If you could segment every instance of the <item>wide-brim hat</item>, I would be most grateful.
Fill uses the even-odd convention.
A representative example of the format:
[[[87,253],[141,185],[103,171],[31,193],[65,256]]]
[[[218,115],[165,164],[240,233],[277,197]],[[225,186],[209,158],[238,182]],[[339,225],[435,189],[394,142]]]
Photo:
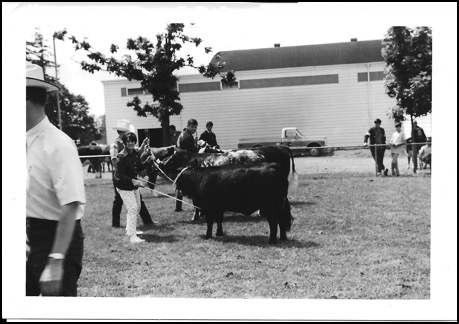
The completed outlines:
[[[57,91],[61,89],[57,86],[51,83],[44,80],[44,74],[43,69],[39,65],[33,64],[27,64],[26,67],[26,87],[35,87],[42,88],[49,92],[52,91]]]
[[[129,120],[128,120],[122,119],[124,120],[119,120],[117,121],[117,125],[112,129],[116,130],[129,132],[131,124]]]

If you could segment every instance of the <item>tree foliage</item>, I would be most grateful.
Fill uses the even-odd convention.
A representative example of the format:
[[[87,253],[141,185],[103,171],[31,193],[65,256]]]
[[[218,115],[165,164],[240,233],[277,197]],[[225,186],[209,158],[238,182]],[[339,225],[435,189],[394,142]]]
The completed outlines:
[[[45,80],[53,83],[60,87],[59,95],[62,125],[62,130],[74,140],[79,139],[82,145],[86,145],[100,137],[95,125],[94,117],[89,114],[89,106],[84,96],[71,93],[66,86],[47,73],[49,69],[54,67],[53,55],[49,53],[49,48],[44,42],[43,36],[37,29],[33,42],[26,41],[26,61],[41,66],[44,71],[44,76]],[[57,96],[56,92],[49,92],[45,108],[45,112],[52,124],[59,128],[57,101]]]
[[[222,78],[222,82],[231,86],[236,82],[234,71],[223,73],[224,63],[220,63],[196,66],[193,57],[189,54],[182,58],[180,51],[185,44],[190,44],[199,47],[203,40],[197,37],[191,37],[184,34],[185,25],[178,23],[168,24],[164,32],[157,34],[154,43],[145,37],[129,38],[126,43],[125,48],[131,51],[133,55],[128,54],[119,59],[114,56],[120,50],[118,45],[112,44],[109,49],[110,54],[106,55],[96,50],[86,41],[80,41],[74,36],[70,35],[64,30],[54,33],[55,37],[62,40],[66,38],[72,42],[76,51],[82,50],[86,52],[90,62],[81,61],[81,68],[91,73],[98,71],[105,71],[126,78],[130,81],[135,80],[140,82],[143,89],[148,91],[153,96],[153,104],[146,103],[142,105],[141,100],[136,96],[127,105],[135,110],[138,116],[146,117],[152,115],[160,121],[163,131],[164,145],[170,145],[170,136],[168,130],[170,116],[180,114],[183,108],[177,88],[178,77],[173,73],[186,66],[195,68],[204,76],[212,79],[218,75]],[[209,47],[205,47],[204,52],[209,53],[213,50]]]
[[[417,117],[424,116],[432,112],[431,98],[432,86],[432,39],[431,28],[427,27],[417,27],[413,29],[405,27],[391,27],[388,32],[383,41],[383,47],[382,54],[386,63],[386,78],[385,82],[387,94],[392,98],[396,98],[397,102],[396,106],[391,108],[389,113],[392,118],[399,120],[405,120],[405,116],[409,115],[412,119]]]

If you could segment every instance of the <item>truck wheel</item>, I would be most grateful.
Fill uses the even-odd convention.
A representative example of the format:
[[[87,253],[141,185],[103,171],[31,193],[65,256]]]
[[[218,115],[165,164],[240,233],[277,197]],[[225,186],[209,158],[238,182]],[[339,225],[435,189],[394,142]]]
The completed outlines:
[[[309,149],[309,152],[310,156],[316,157],[319,156],[320,152],[320,150],[318,146],[316,149],[316,146],[313,146],[314,148]]]

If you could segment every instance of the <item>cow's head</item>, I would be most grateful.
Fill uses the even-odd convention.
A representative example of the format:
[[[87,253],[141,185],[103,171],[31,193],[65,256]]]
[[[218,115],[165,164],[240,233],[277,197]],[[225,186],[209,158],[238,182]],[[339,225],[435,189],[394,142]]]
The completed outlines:
[[[182,168],[184,168],[187,164],[189,160],[189,155],[190,155],[187,151],[179,149],[175,149],[173,153],[168,157],[162,160],[159,165],[164,172],[168,174],[176,176]]]

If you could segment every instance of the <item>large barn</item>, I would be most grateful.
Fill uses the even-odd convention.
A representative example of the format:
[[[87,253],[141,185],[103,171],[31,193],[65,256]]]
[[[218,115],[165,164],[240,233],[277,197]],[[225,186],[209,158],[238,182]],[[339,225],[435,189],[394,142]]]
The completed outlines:
[[[373,119],[380,118],[387,134],[394,132],[394,121],[387,116],[388,109],[395,105],[395,101],[386,95],[384,85],[384,70],[385,64],[381,55],[381,40],[359,41],[354,39],[349,42],[313,45],[281,47],[278,43],[272,48],[218,52],[211,62],[226,62],[225,70],[234,70],[238,81],[237,86],[225,87],[218,78],[212,80],[198,74],[179,76],[178,87],[183,108],[181,116],[171,116],[171,122],[180,130],[185,127],[188,119],[193,118],[199,121],[198,133],[204,132],[206,121],[212,121],[219,145],[224,149],[235,149],[239,138],[265,138],[280,137],[282,127],[297,127],[306,136],[322,136],[327,138],[329,146],[362,145],[364,133],[373,125]],[[152,102],[152,96],[140,88],[140,83],[126,80],[103,81],[105,99],[107,138],[110,143],[118,135],[112,130],[118,119],[128,119],[135,125],[141,141],[149,132],[152,146],[162,146],[162,135],[159,122],[153,117],[138,117],[133,109],[125,106],[136,95],[144,102]],[[431,133],[430,118],[423,118],[419,123],[430,137]],[[409,134],[410,126],[405,122],[405,131]]]

